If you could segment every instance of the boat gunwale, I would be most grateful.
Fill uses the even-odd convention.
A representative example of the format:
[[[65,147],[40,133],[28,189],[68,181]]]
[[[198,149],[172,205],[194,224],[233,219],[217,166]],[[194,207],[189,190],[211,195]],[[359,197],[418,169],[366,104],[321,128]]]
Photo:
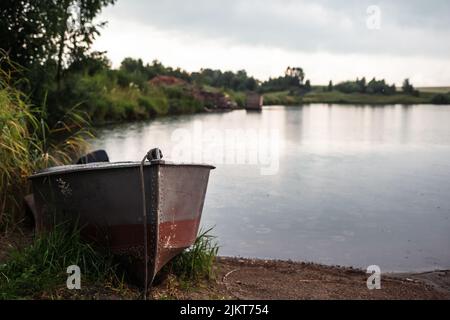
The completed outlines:
[[[140,162],[132,161],[126,161],[122,162],[101,162],[85,164],[79,164],[56,166],[40,170],[34,173],[27,178],[31,180],[37,178],[65,174],[81,172],[85,172],[101,170],[109,170],[129,168],[138,168],[141,164]],[[163,161],[158,161],[153,163],[147,162],[145,163],[145,167],[158,165],[159,166],[175,166],[196,167],[200,167],[207,168],[211,170],[215,169],[216,167],[212,165],[204,164],[180,163],[175,163]]]

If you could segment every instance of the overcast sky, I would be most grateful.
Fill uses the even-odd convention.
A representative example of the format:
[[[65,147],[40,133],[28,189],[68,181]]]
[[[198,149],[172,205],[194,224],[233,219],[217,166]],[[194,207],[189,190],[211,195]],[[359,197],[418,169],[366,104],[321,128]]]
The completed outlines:
[[[399,85],[406,76],[417,86],[427,86],[450,85],[450,0],[392,0],[386,1],[346,0],[321,0],[317,1],[283,0],[118,0],[114,6],[105,9],[99,19],[109,21],[95,44],[95,49],[108,51],[108,56],[116,67],[124,57],[142,58],[145,63],[157,59],[168,65],[194,71],[202,68],[215,68],[234,71],[242,69],[261,80],[281,75],[288,65],[302,67],[313,84],[325,84],[331,79],[335,82],[363,76],[384,78]]]

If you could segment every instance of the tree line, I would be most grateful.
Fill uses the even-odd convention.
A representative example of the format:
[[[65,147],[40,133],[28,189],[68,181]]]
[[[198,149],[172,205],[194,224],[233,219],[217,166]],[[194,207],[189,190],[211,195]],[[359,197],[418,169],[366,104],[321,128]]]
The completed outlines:
[[[247,75],[246,70],[240,70],[236,72],[217,70],[206,68],[199,71],[190,73],[180,68],[173,68],[168,66],[164,66],[161,62],[155,60],[150,64],[144,64],[142,59],[135,59],[128,57],[123,60],[118,71],[119,81],[122,84],[127,85],[131,82],[141,85],[158,75],[172,76],[193,84],[210,86],[220,88],[225,88],[237,91],[256,90],[259,84],[255,78]]]
[[[331,80],[326,88],[323,89],[326,91],[331,91],[335,90],[344,93],[354,93],[373,94],[377,94],[390,95],[398,93],[397,89],[395,84],[388,84],[384,79],[378,80],[374,78],[368,82],[367,82],[365,77],[360,79],[358,78],[354,81],[346,81],[333,85]],[[410,83],[409,79],[405,79],[402,86],[402,93],[415,96],[419,96],[419,91],[415,89],[413,85]]]

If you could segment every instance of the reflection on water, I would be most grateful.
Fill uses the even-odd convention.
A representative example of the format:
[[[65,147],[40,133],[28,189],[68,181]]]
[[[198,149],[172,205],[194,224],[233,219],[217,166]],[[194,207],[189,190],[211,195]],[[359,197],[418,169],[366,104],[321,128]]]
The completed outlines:
[[[395,106],[373,107],[326,105],[314,105],[301,107],[268,107],[259,113],[236,111],[230,113],[169,117],[150,122],[121,125],[101,129],[93,147],[107,149],[112,161],[140,160],[150,147],[159,146],[167,158],[177,161],[209,159],[216,162],[217,168],[211,175],[202,220],[205,226],[216,226],[214,232],[219,238],[222,255],[288,259],[364,267],[374,264],[379,265],[383,271],[416,271],[450,267],[450,106]],[[261,166],[268,165],[260,161],[252,161],[251,134],[276,135],[276,145],[269,144],[272,160],[278,160],[278,168],[272,175],[261,175]],[[237,144],[226,142],[226,136],[239,130],[244,135],[237,140],[245,146],[236,152]],[[246,164],[224,159],[232,153],[247,152]]]

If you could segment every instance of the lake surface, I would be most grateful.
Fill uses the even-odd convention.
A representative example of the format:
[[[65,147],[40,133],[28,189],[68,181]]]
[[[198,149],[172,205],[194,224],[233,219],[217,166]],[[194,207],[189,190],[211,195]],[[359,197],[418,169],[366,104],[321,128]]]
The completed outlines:
[[[395,106],[373,107],[330,105],[317,105],[298,107],[265,107],[262,112],[248,112],[241,110],[231,112],[170,117],[144,122],[100,128],[93,147],[106,149],[112,161],[141,160],[148,149],[159,146],[167,159],[186,162],[204,162],[216,164],[217,169],[211,172],[202,219],[203,227],[215,226],[213,232],[218,238],[221,255],[287,259],[363,267],[379,265],[382,271],[420,271],[450,268],[450,106]]]

